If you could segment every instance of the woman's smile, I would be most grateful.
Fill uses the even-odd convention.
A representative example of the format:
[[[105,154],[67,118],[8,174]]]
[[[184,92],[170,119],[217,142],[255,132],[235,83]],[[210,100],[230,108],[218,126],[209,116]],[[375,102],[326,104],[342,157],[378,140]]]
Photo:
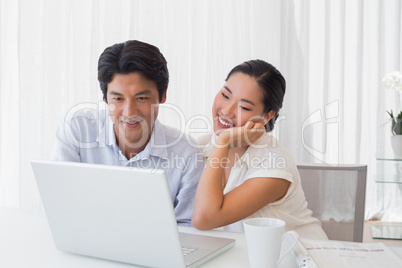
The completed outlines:
[[[229,117],[227,121],[227,119],[222,117],[223,116],[218,115],[218,126],[222,128],[230,128],[235,126],[232,122],[231,124],[232,119],[231,121]]]

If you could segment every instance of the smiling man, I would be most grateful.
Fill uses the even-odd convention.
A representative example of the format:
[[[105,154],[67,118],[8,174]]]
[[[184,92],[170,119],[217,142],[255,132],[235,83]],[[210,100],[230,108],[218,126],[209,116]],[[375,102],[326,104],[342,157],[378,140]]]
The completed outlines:
[[[156,83],[148,79],[140,73],[136,72],[126,74],[114,74],[113,78],[108,85],[107,96],[107,102],[111,108],[110,115],[114,125],[114,133],[116,134],[120,149],[124,152],[125,156],[129,159],[144,149],[151,136],[153,126],[158,113],[158,107],[159,103],[164,103],[166,99],[166,91],[160,99]]]
[[[164,125],[157,120],[160,104],[165,102],[169,78],[166,60],[157,47],[138,41],[128,41],[106,48],[98,60],[98,78],[103,97],[108,106],[108,110],[104,111],[89,109],[81,109],[72,115],[68,115],[60,124],[56,134],[56,144],[53,156],[53,160],[125,166],[153,169],[164,169],[167,175],[173,204],[175,208],[176,218],[179,224],[190,225],[194,198],[199,178],[203,169],[203,161],[198,149],[191,146],[179,130]]]

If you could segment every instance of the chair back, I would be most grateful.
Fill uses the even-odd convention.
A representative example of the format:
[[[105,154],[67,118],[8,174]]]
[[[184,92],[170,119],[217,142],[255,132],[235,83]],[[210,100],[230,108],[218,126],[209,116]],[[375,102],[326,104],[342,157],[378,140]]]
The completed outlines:
[[[313,211],[313,216],[320,220],[323,228],[329,239],[334,240],[362,242],[363,235],[365,204],[366,183],[367,171],[367,165],[345,165],[331,166],[323,164],[310,163],[308,164],[299,164],[297,165],[306,199],[308,203],[308,208]]]

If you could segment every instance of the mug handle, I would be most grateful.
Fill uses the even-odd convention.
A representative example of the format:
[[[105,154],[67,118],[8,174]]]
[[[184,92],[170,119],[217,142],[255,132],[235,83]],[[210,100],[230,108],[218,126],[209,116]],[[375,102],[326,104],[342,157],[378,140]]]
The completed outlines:
[[[294,249],[299,240],[299,235],[294,231],[289,231],[284,234],[283,233],[282,239],[282,243],[286,238],[289,242],[290,241],[293,239],[290,237],[293,237],[294,242],[291,242],[291,246],[287,249],[285,253],[281,255],[277,262],[277,268],[279,265],[283,260],[286,255],[288,255],[289,252]]]

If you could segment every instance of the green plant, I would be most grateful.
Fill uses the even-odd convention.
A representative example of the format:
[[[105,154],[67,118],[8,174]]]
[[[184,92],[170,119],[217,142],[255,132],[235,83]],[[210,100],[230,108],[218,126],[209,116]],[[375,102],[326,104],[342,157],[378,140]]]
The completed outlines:
[[[393,113],[392,109],[389,113],[388,111],[386,112],[390,115],[392,123],[391,129],[393,134],[396,135],[402,135],[402,111],[395,117],[393,114]]]

